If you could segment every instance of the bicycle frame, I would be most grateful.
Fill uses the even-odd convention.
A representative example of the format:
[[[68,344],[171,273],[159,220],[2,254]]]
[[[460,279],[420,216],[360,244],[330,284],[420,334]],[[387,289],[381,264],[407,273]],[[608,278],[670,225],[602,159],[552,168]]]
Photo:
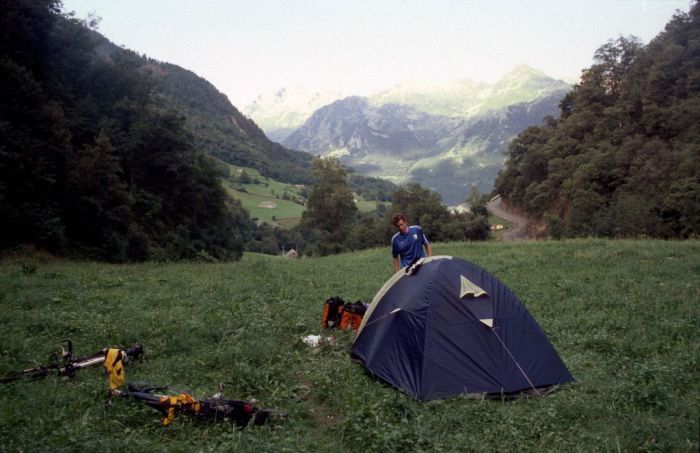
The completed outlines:
[[[64,376],[73,377],[76,371],[89,367],[104,363],[106,349],[88,356],[76,357],[73,354],[73,343],[71,339],[66,339],[61,341],[67,345],[67,350],[62,347],[60,355],[56,353],[52,354],[49,359],[52,363],[22,370],[0,378],[0,383],[7,383],[26,378],[32,380],[42,378],[52,374],[59,376]],[[142,357],[144,352],[141,345],[136,344],[124,349],[128,359],[131,360]]]
[[[218,395],[202,400],[197,400],[185,393],[165,387],[140,387],[130,383],[127,390],[113,390],[111,395],[140,401],[157,410],[163,415],[162,425],[166,426],[171,424],[176,414],[185,414],[197,420],[220,421],[228,421],[238,426],[259,425],[266,424],[274,415],[283,419],[287,415],[274,409],[260,409],[255,406],[256,401],[250,401],[225,399]]]

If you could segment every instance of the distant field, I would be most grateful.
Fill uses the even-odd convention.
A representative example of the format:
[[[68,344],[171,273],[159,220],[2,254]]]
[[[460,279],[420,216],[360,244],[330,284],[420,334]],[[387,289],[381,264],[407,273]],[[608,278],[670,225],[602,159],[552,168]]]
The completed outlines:
[[[98,369],[83,370],[72,381],[56,378],[0,385],[0,433],[3,451],[463,451],[698,451],[700,294],[700,242],[588,240],[433,244],[435,253],[455,255],[476,262],[497,276],[519,296],[547,334],[577,381],[544,398],[506,402],[462,398],[420,403],[368,376],[362,367],[350,361],[347,352],[353,338],[352,332],[322,332],[335,338],[335,344],[312,350],[300,338],[319,333],[323,301],[332,295],[368,301],[392,274],[389,247],[323,258],[294,260],[249,253],[239,262],[215,264],[161,263],[117,265],[17,257],[0,262],[0,375],[44,361],[64,337],[74,339],[78,354],[94,352],[108,345],[142,342],[148,352],[145,360],[127,365],[127,381],[172,385],[201,397],[212,395],[223,382],[228,398],[257,398],[262,406],[286,410],[289,418],[272,426],[236,429],[226,424],[196,423],[186,418],[176,418],[173,427],[161,428],[157,412],[126,400],[104,405],[106,379]]]
[[[305,208],[302,204],[303,198],[300,193],[300,188],[294,185],[283,183],[264,177],[256,169],[238,167],[228,164],[233,178],[224,180],[224,186],[231,197],[240,200],[244,207],[250,212],[251,218],[256,218],[271,224],[287,228],[297,225]],[[356,203],[360,212],[369,212],[375,210],[378,202],[368,200],[356,195]],[[251,179],[259,181],[257,183],[242,184],[232,180],[240,171],[245,171]],[[283,199],[285,192],[290,200]]]
[[[250,212],[251,218],[261,220],[271,224],[286,227],[291,227],[299,223],[304,207],[301,203],[304,199],[300,194],[300,188],[290,184],[281,183],[263,176],[255,169],[238,167],[228,164],[232,176],[228,179],[224,179],[224,186],[231,197],[240,200],[243,206]],[[243,184],[236,180],[242,171],[245,171],[249,178],[258,182]],[[281,199],[286,194],[290,199]]]
[[[357,207],[360,212],[371,212],[376,210],[378,203],[382,203],[375,200],[367,200],[362,197],[355,195],[355,202]]]

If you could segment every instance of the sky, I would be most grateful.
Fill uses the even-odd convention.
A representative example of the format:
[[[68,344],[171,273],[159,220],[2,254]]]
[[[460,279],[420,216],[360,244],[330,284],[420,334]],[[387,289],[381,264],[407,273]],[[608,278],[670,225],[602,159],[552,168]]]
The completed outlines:
[[[632,35],[647,43],[661,31],[677,9],[688,13],[691,0],[289,0],[63,0],[63,12],[74,11],[78,18],[86,18],[91,12],[102,18],[97,30],[115,43],[155,59],[179,65],[210,81],[240,109],[260,95],[274,92],[281,88],[315,90],[339,89],[348,94],[365,95],[405,82],[426,81],[437,83],[459,79],[493,82],[518,65],[526,64],[570,83],[578,81],[582,69],[592,66],[594,51],[609,40]]]

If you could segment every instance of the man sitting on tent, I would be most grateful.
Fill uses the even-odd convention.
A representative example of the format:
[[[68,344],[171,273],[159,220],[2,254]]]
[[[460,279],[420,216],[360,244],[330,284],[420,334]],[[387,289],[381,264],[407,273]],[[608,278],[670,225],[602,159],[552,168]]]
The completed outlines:
[[[395,272],[410,265],[416,260],[425,256],[432,257],[432,247],[419,226],[415,225],[409,227],[405,216],[401,213],[397,213],[392,216],[392,223],[399,231],[392,238],[392,252],[394,268]],[[425,247],[425,254],[423,249]]]

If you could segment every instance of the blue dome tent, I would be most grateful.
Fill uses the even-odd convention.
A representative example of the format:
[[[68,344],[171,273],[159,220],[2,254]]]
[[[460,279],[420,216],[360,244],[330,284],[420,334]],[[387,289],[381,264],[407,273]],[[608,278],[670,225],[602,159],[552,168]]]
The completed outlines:
[[[351,356],[372,374],[421,401],[447,398],[459,394],[512,396],[521,394],[538,395],[547,393],[560,384],[575,381],[543,331],[514,293],[495,277],[476,265],[462,259],[446,256],[425,258],[412,272],[398,271],[378,292],[367,311],[351,349]]]

